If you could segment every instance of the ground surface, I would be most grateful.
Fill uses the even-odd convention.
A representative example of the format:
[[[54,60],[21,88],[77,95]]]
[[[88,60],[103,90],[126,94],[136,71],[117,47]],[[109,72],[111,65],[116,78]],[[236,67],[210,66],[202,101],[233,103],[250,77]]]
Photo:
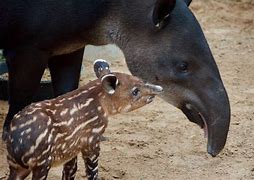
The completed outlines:
[[[203,137],[203,132],[195,125],[189,122],[180,111],[159,99],[141,110],[112,118],[106,133],[110,140],[102,143],[102,150],[100,158],[100,174],[105,179],[143,180],[168,179],[200,179],[223,180],[227,179],[236,180],[240,179],[247,180],[254,179],[254,3],[252,0],[246,1],[229,1],[225,0],[209,1],[195,0],[191,6],[195,14],[201,23],[218,65],[230,98],[232,110],[232,121],[226,147],[218,157],[214,158],[207,155],[206,150],[206,141]],[[8,173],[7,164],[5,158],[5,148],[0,141],[0,179],[5,179]],[[127,71],[124,60],[111,62],[114,69]],[[2,123],[7,111],[7,102],[0,102],[0,123]],[[49,179],[60,179],[61,173],[61,168],[54,169],[50,172]],[[81,160],[79,162],[78,179],[83,179],[85,175],[83,170],[84,166]],[[88,82],[88,79],[94,78],[93,74],[85,73],[82,83]],[[91,69],[91,63],[86,63],[87,69]]]

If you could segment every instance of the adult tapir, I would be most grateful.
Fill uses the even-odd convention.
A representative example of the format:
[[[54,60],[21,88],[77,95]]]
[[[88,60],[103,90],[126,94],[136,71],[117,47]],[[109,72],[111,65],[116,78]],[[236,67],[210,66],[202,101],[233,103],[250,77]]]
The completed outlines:
[[[164,90],[163,99],[182,110],[189,120],[204,128],[208,135],[208,153],[215,157],[222,150],[225,144],[230,122],[230,107],[228,97],[224,87],[216,64],[199,24],[188,7],[192,0],[62,0],[0,0],[0,49],[4,49],[4,54],[7,60],[9,71],[9,111],[5,121],[3,137],[7,135],[10,122],[15,113],[30,103],[39,85],[44,70],[48,66],[51,74],[55,96],[77,88],[79,79],[84,47],[89,44],[95,45],[116,44],[124,53],[128,67],[132,74],[142,78],[146,81],[163,86]],[[65,166],[65,177],[74,160]]]

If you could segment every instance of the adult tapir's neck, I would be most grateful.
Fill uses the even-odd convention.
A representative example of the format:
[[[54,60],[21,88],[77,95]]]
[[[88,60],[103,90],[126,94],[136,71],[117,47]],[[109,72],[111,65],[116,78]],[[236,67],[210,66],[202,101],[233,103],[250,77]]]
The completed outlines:
[[[78,16],[80,19],[79,21],[83,23],[82,33],[82,37],[85,43],[85,44],[96,45],[118,44],[119,34],[120,17],[121,9],[121,2],[117,0],[88,0],[86,1],[90,3],[79,3],[86,7],[82,8],[76,8],[74,9],[79,9]],[[89,4],[89,7],[86,5]],[[78,2],[77,5],[79,4]]]
[[[93,21],[89,20],[90,24],[89,29],[85,30],[83,36],[86,44],[97,45],[101,45],[114,44],[120,48],[123,51],[131,39],[132,35],[131,31],[130,24],[131,23],[127,17],[131,10],[129,10],[126,2],[131,0],[124,0],[126,1],[118,0],[97,0],[99,3],[94,10],[98,16],[95,16]],[[85,12],[84,15],[85,17]]]

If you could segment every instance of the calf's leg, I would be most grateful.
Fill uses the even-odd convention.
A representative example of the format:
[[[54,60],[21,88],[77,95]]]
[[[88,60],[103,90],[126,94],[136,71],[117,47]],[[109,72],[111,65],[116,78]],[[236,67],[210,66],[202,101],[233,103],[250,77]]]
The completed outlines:
[[[46,180],[47,178],[50,167],[51,166],[42,165],[44,166],[41,166],[35,167],[32,171],[33,176],[32,174],[32,180]]]
[[[88,180],[97,180],[99,179],[98,170],[98,163],[99,153],[100,149],[99,146],[97,146],[93,151],[92,149],[92,153],[89,155],[86,154],[88,153],[82,152],[82,157],[83,157],[86,168],[86,172]],[[98,142],[97,144],[98,145]]]
[[[30,170],[26,169],[19,167],[21,168],[10,166],[9,165],[10,173],[8,179],[9,180],[23,180],[30,174]]]
[[[74,158],[70,161],[65,164],[64,167],[62,175],[62,180],[74,180],[75,178],[76,173],[77,169],[77,157]]]
[[[51,75],[53,85],[54,95],[57,96],[68,92],[78,88],[79,81],[84,49],[81,49],[77,51],[69,54],[64,55],[56,56],[50,59],[49,63],[49,67]],[[62,179],[65,180],[72,180],[75,178],[75,174],[77,169],[77,158],[75,158],[65,164],[64,166]]]

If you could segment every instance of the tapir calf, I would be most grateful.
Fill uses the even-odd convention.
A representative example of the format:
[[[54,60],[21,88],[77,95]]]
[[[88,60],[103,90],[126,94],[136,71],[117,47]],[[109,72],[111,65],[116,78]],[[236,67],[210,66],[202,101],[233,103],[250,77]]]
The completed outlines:
[[[8,153],[7,157],[10,169],[9,180],[20,179],[25,179],[32,171],[32,180],[46,179],[50,168],[67,162],[76,156],[81,152],[85,163],[87,176],[90,180],[98,179],[98,159],[100,148],[100,137],[104,132],[108,122],[108,116],[137,109],[151,102],[156,95],[162,92],[162,87],[146,83],[133,76],[121,73],[111,73],[107,61],[99,60],[94,63],[94,69],[98,79],[90,82],[86,85],[76,90],[53,99],[31,104],[15,115],[11,123],[9,135],[7,141],[7,147]],[[76,167],[70,172],[73,179],[74,178],[77,167]],[[64,174],[64,176],[70,177],[70,174]]]

